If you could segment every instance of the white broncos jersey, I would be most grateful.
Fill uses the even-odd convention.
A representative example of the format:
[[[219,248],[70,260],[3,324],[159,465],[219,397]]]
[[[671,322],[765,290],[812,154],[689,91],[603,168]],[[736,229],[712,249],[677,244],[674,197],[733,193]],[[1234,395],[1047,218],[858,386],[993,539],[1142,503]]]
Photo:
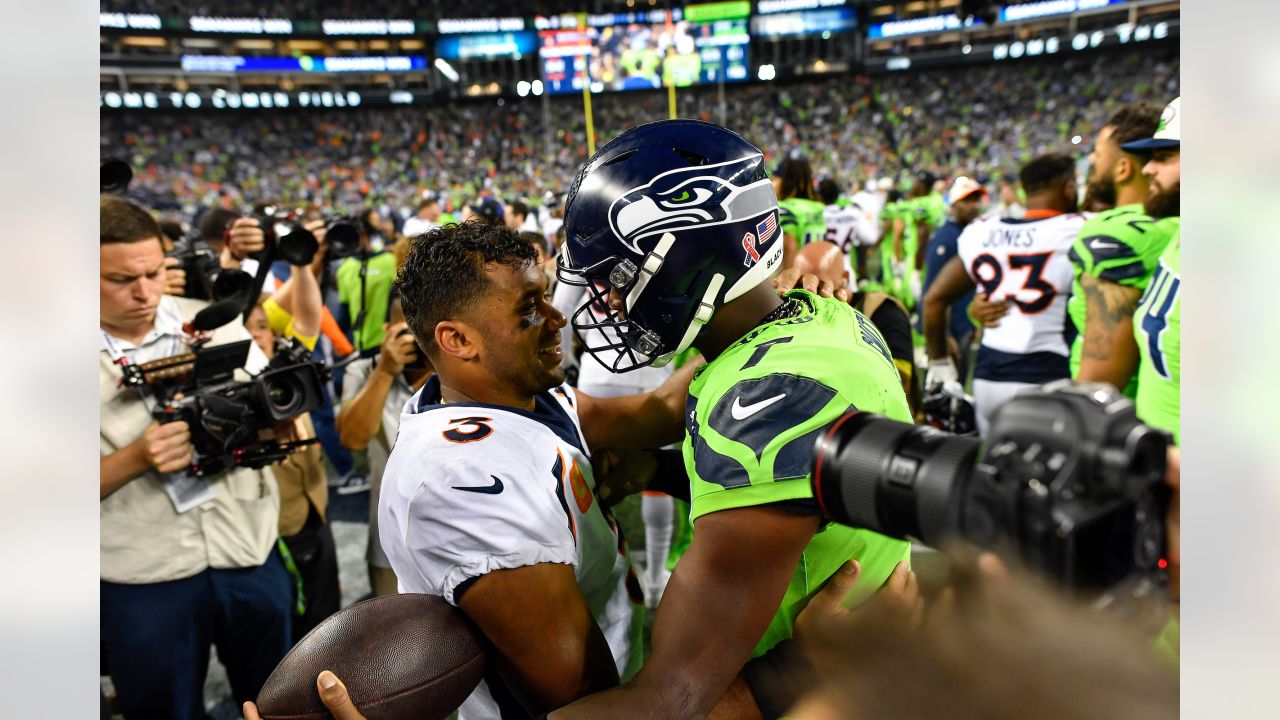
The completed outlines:
[[[973,222],[964,229],[957,242],[959,258],[978,288],[993,300],[1009,299],[1013,305],[997,327],[984,329],[981,345],[1004,353],[1021,354],[1048,352],[1065,356],[1069,354],[1066,307],[1072,286],[1073,270],[1068,254],[1079,230],[1087,218],[1084,214],[1072,213],[1031,220],[987,216]]]
[[[490,572],[545,563],[572,565],[583,596],[609,645],[622,678],[639,668],[641,619],[638,588],[613,518],[603,511],[596,497],[589,452],[581,431],[575,391],[566,385],[538,395],[534,412],[477,403],[439,404],[439,382],[434,376],[405,404],[395,444],[386,468],[379,503],[380,541],[398,578],[400,592],[434,594],[455,605],[474,581]],[[490,673],[459,710],[461,720],[484,720],[525,716],[496,675]]]

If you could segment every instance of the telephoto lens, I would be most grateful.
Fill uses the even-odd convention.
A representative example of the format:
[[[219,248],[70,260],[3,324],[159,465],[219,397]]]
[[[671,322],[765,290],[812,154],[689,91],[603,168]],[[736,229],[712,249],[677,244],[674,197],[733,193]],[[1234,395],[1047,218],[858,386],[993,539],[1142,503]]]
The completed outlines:
[[[325,238],[327,247],[327,257],[332,260],[355,256],[359,253],[361,246],[359,233],[352,221],[345,219],[334,220],[328,227]]]
[[[1065,379],[1023,392],[998,409],[985,444],[977,438],[950,435],[934,428],[903,423],[854,410],[831,425],[816,441],[812,466],[813,493],[824,515],[837,522],[935,546],[960,538],[983,548],[1008,552],[1067,586],[1104,589],[1133,576],[1163,583],[1165,565],[1164,515],[1169,497],[1164,481],[1169,436],[1138,421],[1132,402],[1107,384],[1077,384]]]

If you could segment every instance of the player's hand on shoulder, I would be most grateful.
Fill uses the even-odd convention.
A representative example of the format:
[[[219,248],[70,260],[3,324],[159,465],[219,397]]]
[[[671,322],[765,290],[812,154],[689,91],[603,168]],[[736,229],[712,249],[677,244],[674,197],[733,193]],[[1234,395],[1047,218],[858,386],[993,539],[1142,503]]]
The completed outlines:
[[[612,506],[624,498],[647,489],[657,467],[657,461],[653,454],[646,450],[631,450],[607,448],[594,453],[592,459],[593,473],[596,480],[597,496],[606,507]]]
[[[317,677],[317,689],[322,701],[332,717],[336,720],[366,720],[351,701],[344,683],[333,673],[329,671],[324,671]],[[244,720],[262,720],[254,702],[245,702],[242,708]]]
[[[853,297],[848,289],[843,287],[838,288],[832,283],[813,274],[804,274],[794,266],[785,270],[770,280],[771,285],[782,295],[798,287],[807,291],[815,293],[822,297],[829,298],[833,297],[846,303]]]

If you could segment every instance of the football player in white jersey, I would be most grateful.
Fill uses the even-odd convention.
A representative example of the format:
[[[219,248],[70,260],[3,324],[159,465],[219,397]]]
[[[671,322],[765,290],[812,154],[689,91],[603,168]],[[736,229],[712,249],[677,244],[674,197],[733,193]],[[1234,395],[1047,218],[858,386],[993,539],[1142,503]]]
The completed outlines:
[[[1077,190],[1074,158],[1052,153],[1032,160],[1019,171],[1027,208],[1022,219],[988,216],[970,223],[957,240],[958,254],[944,266],[924,299],[924,329],[930,362],[925,386],[960,389],[956,369],[946,350],[946,308],[977,286],[992,301],[1009,300],[1012,307],[997,325],[984,330],[975,366],[973,392],[980,434],[984,435],[994,412],[1017,391],[1055,379],[1070,377],[1069,350],[1074,333],[1065,309],[1074,277],[1068,254],[1086,216],[1077,213]]]
[[[614,686],[639,668],[640,620],[638,588],[613,520],[597,499],[590,452],[602,447],[658,447],[681,439],[685,397],[692,368],[677,374],[653,394],[595,400],[564,385],[559,336],[567,320],[548,302],[546,277],[536,268],[534,249],[509,228],[470,222],[433,230],[414,244],[399,278],[406,320],[437,372],[405,406],[395,447],[387,465],[380,502],[381,541],[400,581],[400,591],[439,595],[465,612],[485,634],[494,650],[489,675],[460,709],[461,719],[517,717],[548,711],[590,692]]]
[[[817,191],[819,198],[825,205],[824,213],[827,229],[824,240],[837,246],[845,256],[845,265],[849,267],[852,275],[850,286],[855,288],[859,271],[856,248],[874,244],[876,237],[876,231],[873,223],[859,206],[851,202],[841,204],[839,185],[834,179],[826,178],[819,183]]]

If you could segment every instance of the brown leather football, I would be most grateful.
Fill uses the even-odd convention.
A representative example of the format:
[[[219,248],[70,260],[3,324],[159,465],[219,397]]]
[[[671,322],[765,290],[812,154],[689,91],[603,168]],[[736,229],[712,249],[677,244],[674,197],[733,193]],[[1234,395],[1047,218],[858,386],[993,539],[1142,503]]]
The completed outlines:
[[[262,720],[327,720],[331,717],[321,702],[315,683],[319,672],[330,669],[343,681],[355,706],[370,720],[438,720],[447,717],[469,696],[483,676],[485,663],[481,635],[465,615],[439,597],[421,594],[403,594],[366,600],[334,614],[306,635],[277,666],[258,695],[257,704]]]

